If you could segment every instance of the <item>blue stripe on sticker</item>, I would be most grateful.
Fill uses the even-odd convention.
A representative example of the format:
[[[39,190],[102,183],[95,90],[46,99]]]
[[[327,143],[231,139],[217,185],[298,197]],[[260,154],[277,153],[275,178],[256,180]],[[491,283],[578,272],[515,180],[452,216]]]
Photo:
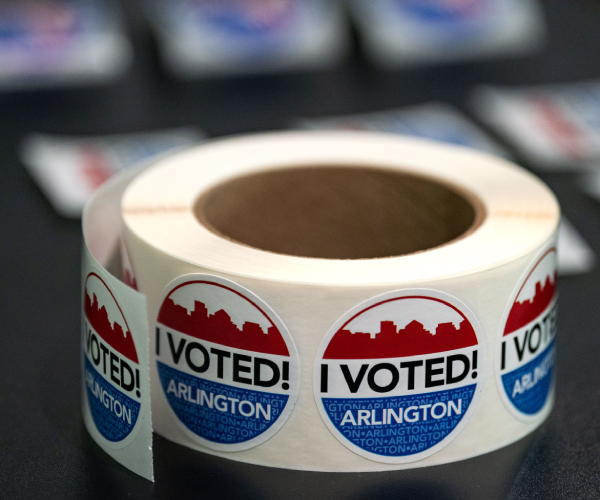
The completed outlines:
[[[209,441],[224,444],[233,444],[246,442],[260,435],[269,429],[280,417],[287,403],[289,396],[239,388],[206,380],[183,372],[157,361],[158,372],[164,392],[171,407],[177,416],[188,429],[197,435]]]
[[[392,457],[402,457],[417,454],[427,450],[441,442],[455,429],[466,413],[475,395],[476,383],[456,389],[398,397],[376,398],[322,398],[324,408],[331,421],[342,435],[354,445],[368,452],[378,455]]]
[[[523,413],[529,415],[533,415],[540,411],[544,406],[547,400],[553,376],[554,361],[555,355],[555,341],[552,341],[544,351],[531,361],[517,369],[501,376],[504,389],[509,399],[516,408]]]
[[[119,442],[126,438],[134,428],[140,412],[140,403],[134,400],[115,388],[100,375],[85,356],[85,379],[88,403],[94,424],[102,436],[110,442]]]

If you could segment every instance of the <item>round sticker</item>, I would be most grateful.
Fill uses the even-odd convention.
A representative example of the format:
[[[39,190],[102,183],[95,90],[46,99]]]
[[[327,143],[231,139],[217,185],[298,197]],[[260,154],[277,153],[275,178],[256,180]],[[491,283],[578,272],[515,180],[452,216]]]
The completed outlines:
[[[432,290],[412,289],[387,293],[368,300],[345,314],[331,329],[320,346],[314,369],[314,395],[323,420],[340,442],[357,454],[375,461],[390,463],[412,462],[434,454],[449,443],[462,429],[473,412],[480,393],[485,371],[485,358],[479,324],[473,314],[464,304],[448,294]]]
[[[188,275],[176,279],[168,285],[158,316],[156,330],[156,353],[158,373],[165,397],[179,425],[189,437],[209,448],[222,451],[236,451],[248,449],[264,442],[278,431],[290,415],[298,394],[300,373],[298,357],[295,346],[288,331],[276,314],[262,301],[248,290],[228,280],[208,275]]]
[[[92,272],[87,275],[84,291],[84,372],[87,401],[93,421],[99,433],[109,442],[118,447],[125,446],[131,439],[140,413],[141,401],[140,372],[137,350],[126,319],[115,297],[103,279],[97,274]]]
[[[557,326],[557,295],[556,291],[557,259],[556,248],[552,247],[543,252],[526,271],[510,301],[503,320],[497,347],[496,365],[497,381],[501,395],[509,411],[520,420],[527,421],[534,418],[550,404],[552,390],[554,383],[555,338]]]

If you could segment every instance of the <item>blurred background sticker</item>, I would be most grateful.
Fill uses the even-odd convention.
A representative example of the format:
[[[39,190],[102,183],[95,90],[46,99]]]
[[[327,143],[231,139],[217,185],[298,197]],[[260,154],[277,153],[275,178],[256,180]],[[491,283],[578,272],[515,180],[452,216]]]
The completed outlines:
[[[99,137],[62,137],[39,134],[31,134],[24,139],[20,152],[21,160],[51,202],[57,212],[66,217],[79,217],[86,201],[96,189],[117,172],[134,166],[168,151],[174,151],[200,142],[204,135],[196,128],[188,127],[169,130]]]
[[[493,55],[511,53],[525,53],[536,49],[544,40],[545,28],[538,4],[533,0],[353,0],[351,3],[355,19],[368,54],[375,62],[387,66],[432,62],[441,63],[458,60],[476,59]]]
[[[253,73],[286,69],[315,68],[331,66],[341,62],[348,45],[348,31],[339,0],[157,0],[149,11],[151,20],[157,30],[163,62],[169,70],[179,76]]]
[[[541,169],[553,170],[587,168],[586,162],[600,158],[600,80],[570,84],[521,88],[510,88],[489,86],[477,88],[473,94],[473,107],[479,118],[493,127],[510,141]]]
[[[52,0],[48,1],[30,0],[17,1],[10,0],[0,3],[0,88],[16,88],[65,83],[102,81],[113,77],[125,70],[131,60],[131,48],[123,29],[120,10],[114,2],[102,2],[94,0]]]
[[[457,109],[449,104],[440,102],[431,102],[402,108],[370,113],[310,119],[302,119],[298,123],[301,128],[316,129],[367,130],[408,135],[426,138],[472,148],[501,156],[508,157],[508,153],[491,139],[473,123]]]

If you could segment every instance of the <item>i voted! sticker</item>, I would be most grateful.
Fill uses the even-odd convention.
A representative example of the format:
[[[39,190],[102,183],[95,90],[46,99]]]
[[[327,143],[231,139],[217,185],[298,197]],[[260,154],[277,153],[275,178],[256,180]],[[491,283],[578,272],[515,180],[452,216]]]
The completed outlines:
[[[544,251],[527,270],[523,279],[521,279],[505,313],[497,345],[496,368],[498,387],[506,406],[513,415],[524,422],[534,418],[550,404],[554,378],[555,338],[557,327],[557,296],[556,292],[557,258],[556,248],[552,247]]]
[[[113,447],[122,447],[129,443],[133,437],[140,413],[142,397],[140,382],[140,370],[137,350],[127,321],[113,293],[102,278],[92,271],[86,278],[84,290],[84,336],[83,340],[84,360],[84,380],[86,397],[92,419],[97,430]]]
[[[331,329],[320,346],[314,368],[314,395],[324,422],[341,443],[356,453],[371,460],[388,463],[404,463],[419,460],[437,452],[455,438],[472,414],[480,394],[485,372],[485,358],[480,327],[472,312],[456,298],[438,291],[422,289],[411,289],[387,293],[373,298],[359,305],[344,315]]]
[[[180,428],[193,440],[211,449],[223,451],[240,451],[259,445],[276,433],[289,417],[298,394],[300,374],[297,352],[289,333],[277,315],[260,299],[250,291],[228,280],[208,275],[187,275],[174,280],[168,287],[158,314],[156,329],[156,354],[158,375],[167,401]]]

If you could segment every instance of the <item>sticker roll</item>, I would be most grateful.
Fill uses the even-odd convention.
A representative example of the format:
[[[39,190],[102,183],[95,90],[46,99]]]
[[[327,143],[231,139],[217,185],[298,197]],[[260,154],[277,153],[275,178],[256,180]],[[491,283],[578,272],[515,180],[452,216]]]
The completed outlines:
[[[123,315],[146,316],[147,361],[153,430],[169,440],[200,451],[253,464],[316,471],[381,471],[447,463],[487,453],[516,441],[540,426],[553,404],[556,318],[556,240],[560,211],[554,195],[536,177],[505,160],[466,149],[423,140],[363,132],[286,132],[220,140],[161,159],[141,173],[131,173],[107,185],[86,208],[84,279],[90,276],[85,261],[109,275],[122,271],[129,288],[120,283]],[[93,366],[91,319],[102,304],[85,285],[83,360]],[[84,408],[94,397],[84,371]],[[144,301],[145,308],[128,302],[126,294]],[[88,429],[98,424],[86,419]]]

